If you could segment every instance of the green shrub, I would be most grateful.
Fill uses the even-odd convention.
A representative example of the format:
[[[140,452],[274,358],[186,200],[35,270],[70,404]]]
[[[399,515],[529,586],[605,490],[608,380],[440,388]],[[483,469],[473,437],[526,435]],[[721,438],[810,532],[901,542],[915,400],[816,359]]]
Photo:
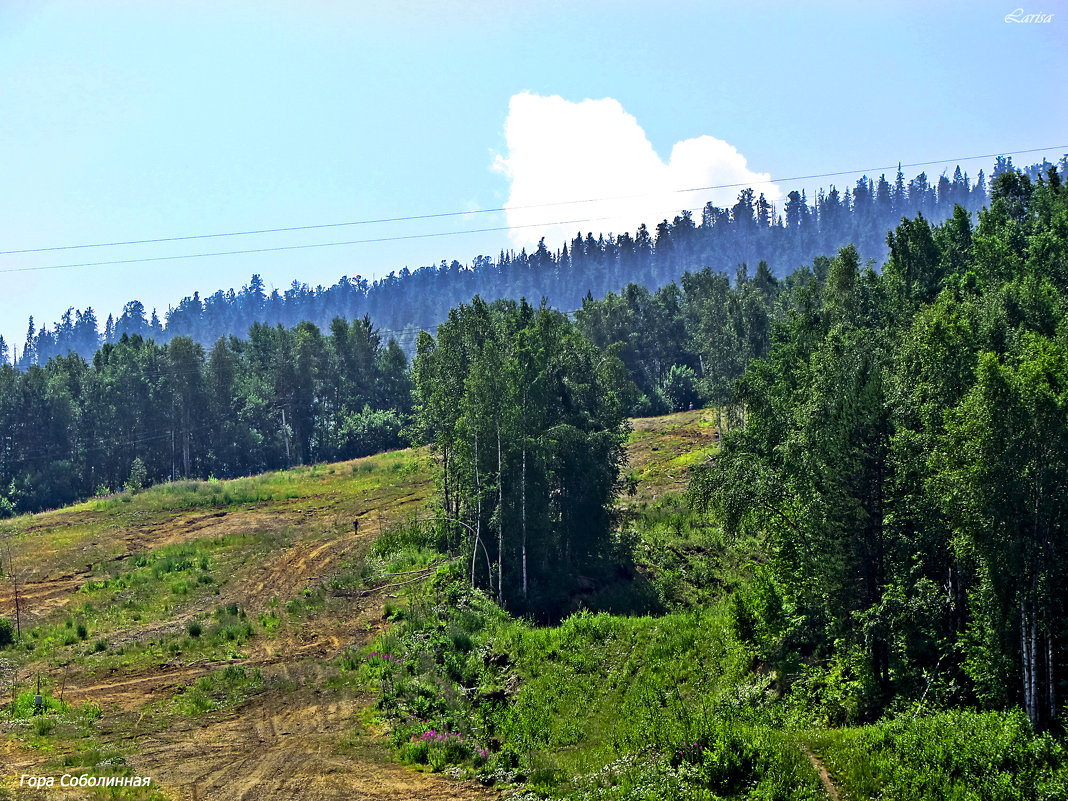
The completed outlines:
[[[429,765],[435,771],[440,771],[450,764],[458,764],[467,760],[471,755],[471,750],[460,733],[432,729],[411,735],[410,741],[404,745],[403,758],[410,762]]]
[[[343,415],[338,428],[338,436],[342,447],[350,456],[361,457],[387,450],[404,447],[405,443],[402,432],[403,420],[400,414],[393,410],[373,410],[366,404],[361,412]]]
[[[130,475],[125,485],[126,489],[131,492],[135,492],[140,490],[147,486],[148,482],[148,476],[146,466],[140,457],[136,457],[131,464]]]
[[[1021,709],[1006,712],[951,711],[914,719],[908,716],[857,729],[824,732],[812,738],[849,797],[890,799],[941,798],[968,801],[1003,798],[1027,801],[1068,797],[1068,756],[1064,744],[1049,734],[1035,734]]]
[[[697,396],[698,377],[696,373],[690,366],[675,364],[670,367],[659,390],[673,410],[685,409],[689,404],[700,400]]]
[[[0,617],[0,648],[7,647],[15,642],[15,627],[11,620],[6,618]]]
[[[52,718],[46,717],[38,717],[34,722],[34,727],[35,733],[39,736],[46,736],[51,733],[54,728],[55,722]]]

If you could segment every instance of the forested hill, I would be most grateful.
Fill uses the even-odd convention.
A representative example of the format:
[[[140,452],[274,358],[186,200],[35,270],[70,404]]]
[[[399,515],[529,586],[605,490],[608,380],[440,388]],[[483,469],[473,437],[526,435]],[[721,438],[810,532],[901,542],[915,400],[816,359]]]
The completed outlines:
[[[231,477],[299,463],[346,459],[401,444],[413,410],[412,375],[404,352],[365,317],[351,322],[335,318],[325,331],[307,320],[291,328],[254,323],[245,339],[220,337],[208,350],[186,335],[161,343],[135,334],[101,346],[88,363],[76,355],[59,356],[22,370],[0,365],[0,515],[58,505],[86,495],[175,477]],[[815,336],[822,324],[819,305],[847,268],[865,294],[856,302],[876,304],[879,282],[904,270],[913,284],[922,273],[926,304],[941,289],[990,293],[1017,275],[1022,251],[1054,279],[1065,237],[1062,222],[1031,219],[1016,207],[1041,208],[1030,197],[1064,199],[1057,170],[1034,183],[1013,169],[992,180],[991,212],[980,213],[978,225],[961,205],[947,223],[933,227],[923,216],[904,220],[887,238],[891,254],[882,275],[864,266],[852,244],[778,279],[762,262],[753,273],[739,268],[733,278],[705,267],[653,292],[637,283],[598,299],[587,296],[561,331],[573,327],[611,362],[618,358],[626,383],[619,396],[625,412],[637,417],[708,401],[728,409],[732,426],[743,409],[755,414],[759,396],[740,406],[737,390],[753,383],[749,372],[767,359],[782,325],[789,322]],[[1019,298],[1005,296],[1005,314],[1025,315],[1032,306],[1057,303],[1030,290]],[[1027,244],[1016,230],[991,227],[1010,210],[1016,227],[1036,227]],[[970,270],[974,252],[994,265]],[[517,306],[516,300],[501,301],[493,306]],[[448,320],[465,312],[461,307],[448,313]]]
[[[704,266],[732,274],[738,266],[764,260],[775,276],[783,276],[847,244],[855,244],[862,260],[883,261],[887,255],[886,234],[903,218],[920,214],[934,223],[948,218],[958,204],[973,214],[987,203],[986,179],[982,171],[974,184],[958,166],[951,178],[943,175],[933,182],[924,172],[907,182],[899,169],[895,180],[862,178],[843,192],[834,187],[812,199],[794,190],[785,203],[779,210],[747,188],[730,209],[706,204],[698,221],[688,211],[650,228],[643,224],[634,234],[580,234],[554,252],[544,241],[532,252],[502,252],[495,258],[479,255],[465,265],[456,260],[410,270],[406,267],[372,283],[361,277],[342,277],[334,286],[312,288],[295,280],[288,290],[267,293],[263,281],[256,274],[244,288],[187,297],[160,316],[137,299],[129,301],[120,314],[102,321],[94,309],[70,309],[58,323],[38,327],[31,316],[21,349],[0,339],[0,359],[24,368],[72,352],[89,359],[103,342],[117,342],[124,333],[163,342],[182,335],[208,347],[223,335],[245,336],[254,322],[292,326],[307,320],[325,329],[336,316],[356,320],[367,316],[381,332],[394,338],[411,354],[419,330],[431,330],[446,318],[449,309],[474,297],[547,299],[556,309],[575,310],[586,296],[600,297],[634,282],[653,290]],[[1044,163],[1023,170],[1033,180],[1045,174],[1051,165]],[[998,158],[992,172],[993,177],[1012,167],[1011,158]]]

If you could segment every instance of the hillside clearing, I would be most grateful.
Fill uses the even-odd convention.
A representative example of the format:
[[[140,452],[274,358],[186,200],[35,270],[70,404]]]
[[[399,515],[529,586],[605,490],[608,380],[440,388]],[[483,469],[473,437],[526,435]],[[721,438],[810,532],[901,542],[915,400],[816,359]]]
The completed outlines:
[[[18,582],[24,646],[6,651],[5,687],[22,697],[41,676],[43,693],[70,706],[47,727],[22,720],[2,722],[5,775],[0,776],[0,797],[45,798],[45,792],[17,788],[19,776],[88,771],[99,776],[115,770],[152,778],[159,795],[130,793],[127,798],[206,799],[485,799],[494,791],[414,771],[394,763],[369,710],[370,698],[337,680],[337,657],[365,645],[389,624],[383,616],[389,590],[359,596],[334,590],[360,573],[372,541],[392,524],[418,513],[432,496],[430,462],[426,451],[398,451],[343,463],[314,466],[230,481],[179,482],[0,523],[5,565],[13,563]],[[629,449],[631,468],[639,479],[637,502],[676,489],[687,460],[701,458],[711,441],[707,414],[688,412],[652,421],[636,421]],[[14,587],[9,579],[0,588],[0,611],[14,617]],[[47,798],[82,798],[86,792],[51,788]],[[220,676],[235,677],[231,689]]]

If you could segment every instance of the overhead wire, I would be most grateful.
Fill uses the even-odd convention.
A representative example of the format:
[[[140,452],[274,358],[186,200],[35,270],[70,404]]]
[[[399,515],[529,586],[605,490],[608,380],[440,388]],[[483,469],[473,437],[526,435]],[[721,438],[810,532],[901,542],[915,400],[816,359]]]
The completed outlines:
[[[136,258],[67,264],[8,268],[0,268],[0,273],[8,273],[130,264],[156,262],[222,256],[243,255],[373,243],[452,236],[468,234],[504,231],[527,228],[592,222],[613,219],[610,217],[595,218],[492,227],[454,231],[401,235],[335,242],[315,243],[235,250]]]
[[[749,181],[684,188],[659,192],[554,201],[542,203],[469,210],[414,214],[401,216],[211,233],[17,249],[0,251],[0,255],[20,255],[70,250],[150,244],[303,231],[460,217],[623,200],[743,187],[765,184],[872,173],[883,170],[911,168],[1065,149],[1068,145],[1055,146],[907,163],[766,179],[762,181]],[[360,244],[416,238],[499,231],[523,226],[505,226],[457,232],[409,235],[275,248],[253,249],[183,256],[159,257],[155,260],[230,255],[343,245]],[[125,263],[141,260],[124,260],[120,261],[6,269],[0,272],[14,272],[36,269],[55,269]],[[557,223],[541,223],[528,227],[594,221],[598,218]]]

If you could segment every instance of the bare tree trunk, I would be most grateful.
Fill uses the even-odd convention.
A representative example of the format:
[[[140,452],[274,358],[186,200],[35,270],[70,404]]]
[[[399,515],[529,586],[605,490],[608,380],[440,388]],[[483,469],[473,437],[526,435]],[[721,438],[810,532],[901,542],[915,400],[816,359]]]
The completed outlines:
[[[191,476],[190,463],[190,445],[191,433],[187,430],[183,439],[183,455],[184,475],[187,479]]]
[[[1047,649],[1047,686],[1049,717],[1051,725],[1056,719],[1056,708],[1054,679],[1053,660],[1054,656],[1053,639],[1053,634],[1047,634],[1046,641]]]
[[[481,545],[480,535],[481,515],[481,491],[478,468],[478,439],[476,430],[474,440],[474,468],[476,487],[476,514],[475,541],[473,545],[471,572],[471,583],[473,589],[475,585],[475,568],[478,546]],[[488,580],[491,592],[492,594],[492,572],[488,569]]]
[[[1033,600],[1032,605],[1029,624],[1030,644],[1030,655],[1029,659],[1030,675],[1030,689],[1031,697],[1030,702],[1033,713],[1032,725],[1038,725],[1041,712],[1038,701],[1039,679],[1037,675],[1038,671],[1037,656],[1037,634],[1036,617]]]
[[[488,552],[484,543],[480,540],[478,544],[481,546],[485,559],[488,579],[490,583],[490,589],[492,593],[492,564]]]
[[[525,440],[522,452],[521,520],[522,522],[522,588],[523,598],[526,599],[528,594],[527,565],[527,532],[526,509],[526,459],[527,453]]]
[[[500,429],[500,422],[498,418],[496,427],[498,450],[498,487],[499,491],[498,510],[498,602],[503,604],[503,528],[504,522],[503,489],[502,452]]]
[[[287,469],[291,467],[291,460],[289,440],[289,431],[286,423],[284,409],[281,410],[282,430],[284,436],[287,461]]]
[[[1021,595],[1020,604],[1021,634],[1021,640],[1023,675],[1023,683],[1025,711],[1033,726],[1036,722],[1032,696],[1033,684],[1031,653],[1029,646],[1028,618],[1025,599]]]
[[[444,509],[446,517],[450,516],[449,493],[449,476],[448,445],[443,445],[442,450],[443,482]],[[447,536],[447,542],[451,548],[451,536]],[[446,524],[452,530],[453,524],[446,520]]]

